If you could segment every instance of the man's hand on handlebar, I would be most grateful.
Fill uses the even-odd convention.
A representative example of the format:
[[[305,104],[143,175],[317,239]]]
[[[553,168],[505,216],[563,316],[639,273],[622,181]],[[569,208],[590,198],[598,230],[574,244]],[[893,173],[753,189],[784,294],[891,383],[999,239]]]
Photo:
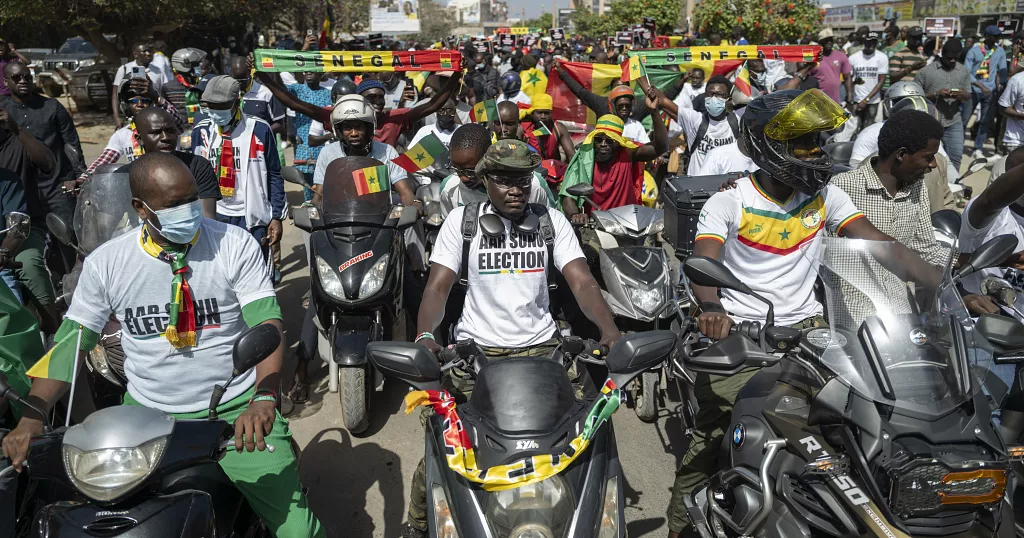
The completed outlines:
[[[622,333],[616,330],[606,335],[601,336],[600,344],[609,350],[613,348],[616,343],[621,339]]]
[[[589,219],[587,214],[581,212],[571,215],[570,220],[573,225],[578,226],[582,226],[587,224]]]
[[[721,312],[704,312],[697,318],[699,331],[706,336],[714,340],[719,340],[728,336],[733,323],[732,319],[725,313]]]
[[[9,459],[15,469],[19,472],[23,471],[23,466],[28,454],[31,438],[44,434],[44,425],[42,421],[29,418],[23,418],[19,423],[17,427],[9,433],[3,438],[2,447],[3,455]]]
[[[440,345],[432,338],[425,338],[417,342],[423,345],[436,357],[440,360],[440,353],[445,349]]]

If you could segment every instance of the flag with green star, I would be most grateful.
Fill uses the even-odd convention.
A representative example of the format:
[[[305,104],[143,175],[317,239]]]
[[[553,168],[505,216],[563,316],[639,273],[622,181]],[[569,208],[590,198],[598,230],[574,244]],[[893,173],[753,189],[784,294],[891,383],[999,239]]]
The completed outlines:
[[[521,90],[533,99],[535,95],[546,93],[548,85],[548,78],[541,69],[535,68],[526,69],[520,72],[521,84]]]
[[[391,161],[410,173],[415,173],[431,165],[435,160],[443,155],[448,150],[440,140],[432,133],[425,137],[403,154]]]
[[[639,56],[631,56],[628,61],[628,72],[629,80],[632,81],[646,76],[645,68]]]

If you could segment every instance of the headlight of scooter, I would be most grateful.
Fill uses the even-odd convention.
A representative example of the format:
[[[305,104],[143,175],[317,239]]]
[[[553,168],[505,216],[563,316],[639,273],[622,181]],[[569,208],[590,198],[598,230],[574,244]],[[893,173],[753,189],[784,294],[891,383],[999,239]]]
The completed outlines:
[[[435,527],[438,538],[457,538],[459,536],[454,523],[454,518],[447,500],[443,487],[434,483],[432,487],[432,492],[435,523]]]
[[[658,311],[663,301],[663,296],[660,288],[642,289],[626,285],[625,288],[629,296],[631,304],[641,311],[652,315]]]
[[[540,482],[508,490],[493,492],[488,495],[485,510],[485,516],[495,536],[513,538],[558,538],[564,536],[575,511],[575,504],[569,487],[562,476],[557,475]]]
[[[663,231],[665,225],[663,217],[658,219],[651,223],[645,231],[643,235],[654,235]]]
[[[127,493],[146,479],[159,464],[170,436],[163,436],[136,447],[102,449],[85,452],[66,444],[62,446],[63,458],[66,472],[73,484],[80,492],[94,500],[102,502],[111,501]]]
[[[335,299],[343,301],[347,300],[342,283],[334,268],[323,259],[317,255],[316,260],[316,265],[321,285],[326,293]]]
[[[359,292],[359,299],[367,298],[378,292],[381,288],[385,279],[387,266],[389,259],[389,254],[383,254],[380,258],[364,275]]]

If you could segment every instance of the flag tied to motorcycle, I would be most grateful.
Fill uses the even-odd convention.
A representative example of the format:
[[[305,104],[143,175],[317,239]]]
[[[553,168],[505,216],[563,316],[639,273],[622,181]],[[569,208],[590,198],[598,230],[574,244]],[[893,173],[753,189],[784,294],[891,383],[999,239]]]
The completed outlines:
[[[542,481],[557,474],[569,466],[587,447],[600,426],[610,419],[621,403],[621,392],[612,381],[608,380],[584,421],[582,432],[568,444],[561,454],[540,454],[520,459],[508,464],[482,469],[477,468],[473,446],[457,412],[454,398],[446,391],[413,391],[405,397],[406,415],[421,406],[429,406],[443,418],[443,436],[447,463],[452,470],[470,481],[481,484],[485,491],[498,491],[512,489]]]
[[[410,173],[415,173],[433,164],[435,160],[443,155],[447,150],[443,143],[439,140],[435,134],[431,133],[424,138],[406,152],[391,161]]]
[[[404,51],[291,51],[271,49],[257,49],[254,53],[256,71],[268,72],[402,72],[425,71],[458,71],[462,69],[462,57],[460,52],[448,50]]]
[[[65,318],[54,337],[54,346],[41,357],[25,374],[31,378],[51,379],[70,383],[75,375],[76,363],[79,351],[90,351],[96,347],[100,338],[99,334],[88,329],[70,318]],[[80,330],[82,334],[81,339],[77,338]]]

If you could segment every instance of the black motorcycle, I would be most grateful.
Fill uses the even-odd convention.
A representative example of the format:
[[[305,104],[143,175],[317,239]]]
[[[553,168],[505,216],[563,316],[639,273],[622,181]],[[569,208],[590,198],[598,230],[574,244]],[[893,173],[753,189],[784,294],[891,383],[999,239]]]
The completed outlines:
[[[686,367],[698,374],[730,376],[752,367],[760,369],[740,391],[722,447],[719,472],[684,499],[691,522],[702,537],[881,536],[1013,536],[1015,516],[1011,496],[1016,478],[1010,467],[1024,455],[1023,447],[1007,445],[992,418],[1006,392],[1005,382],[1024,348],[1024,326],[988,313],[973,323],[955,285],[966,274],[1000,263],[1017,245],[1013,236],[1001,236],[980,247],[956,274],[947,266],[942,281],[933,292],[917,285],[915,294],[903,293],[906,281],[882,266],[896,267],[885,258],[892,249],[888,244],[823,237],[820,252],[803,260],[816,269],[823,285],[829,327],[803,332],[774,324],[773,306],[736,278],[724,265],[704,257],[688,257],[683,272],[695,284],[737,291],[769,304],[766,323],[742,322],[725,338],[711,345],[698,335],[693,318],[684,319],[683,352]]]
[[[441,371],[456,367],[470,373],[476,384],[468,403],[457,405],[461,425],[437,414],[426,423],[425,448],[428,535],[474,537],[625,537],[624,482],[611,421],[604,427],[594,420],[597,399],[577,400],[562,361],[604,355],[596,343],[568,337],[551,358],[517,357],[489,361],[472,342],[460,342],[442,356],[448,362],[443,368],[424,345],[387,341],[369,344],[367,352],[376,369],[427,392],[440,390]],[[663,359],[675,346],[676,336],[668,330],[625,335],[602,361],[611,373],[605,387],[622,387]],[[472,449],[476,467],[508,479],[537,472],[540,465],[560,466],[561,458],[569,458],[570,463],[554,475],[538,475],[530,482],[496,490],[474,483],[454,470],[446,457],[459,451],[452,439],[464,432]],[[590,431],[589,445],[578,444],[582,433]],[[503,465],[507,475],[494,470]]]
[[[383,388],[384,376],[372,368],[365,354],[367,343],[393,339],[408,339],[407,312],[403,305],[403,274],[405,270],[405,243],[402,232],[414,225],[418,217],[416,210],[393,204],[390,191],[359,195],[351,177],[331,172],[337,168],[329,168],[322,191],[322,201],[319,207],[300,207],[293,211],[295,226],[310,233],[309,246],[311,293],[310,308],[314,308],[318,335],[318,353],[329,366],[330,392],[339,392],[345,429],[356,434],[368,428],[372,392]],[[288,181],[304,184],[301,174],[285,169],[282,174]]]
[[[32,441],[26,466],[30,480],[53,481],[74,492],[74,499],[50,504],[35,513],[30,535],[38,537],[76,536],[87,537],[151,537],[198,538],[239,536],[268,538],[272,536],[216,462],[230,449],[234,449],[233,425],[219,419],[215,410],[229,385],[239,376],[248,371],[276,350],[280,343],[280,331],[274,326],[260,325],[245,332],[233,347],[233,376],[223,385],[214,387],[207,420],[178,420],[160,411],[139,406],[117,406],[94,412],[82,424],[50,431]],[[9,388],[6,377],[0,374],[0,396],[31,406]],[[14,472],[10,466],[0,473]],[[279,447],[267,446],[271,453]]]

